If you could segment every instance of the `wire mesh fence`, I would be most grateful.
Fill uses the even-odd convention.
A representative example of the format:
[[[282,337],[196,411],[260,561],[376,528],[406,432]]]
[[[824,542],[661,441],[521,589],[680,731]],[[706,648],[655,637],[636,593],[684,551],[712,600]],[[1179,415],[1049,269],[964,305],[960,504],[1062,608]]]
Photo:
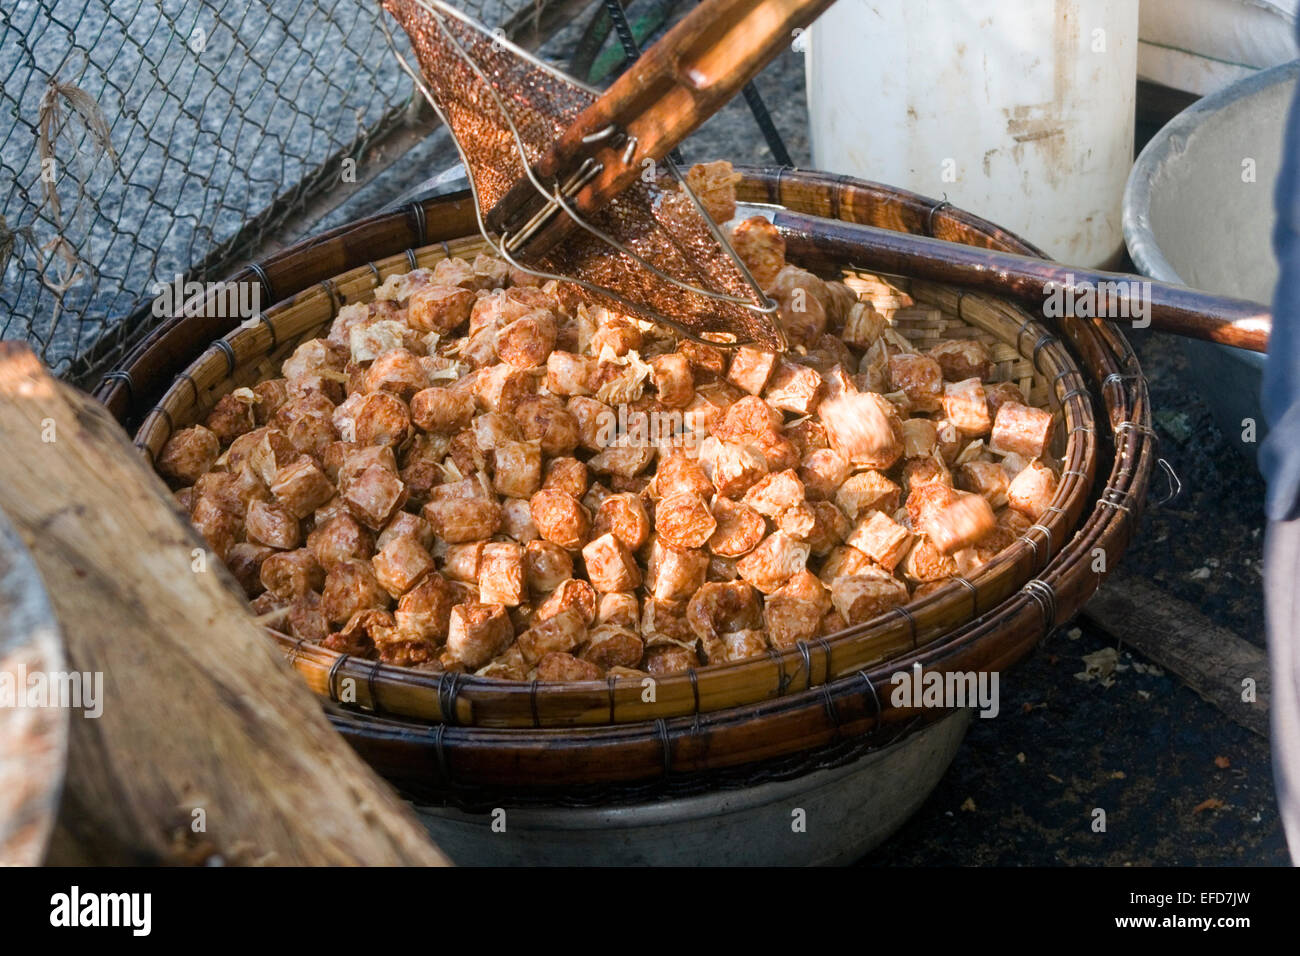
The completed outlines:
[[[402,120],[411,96],[410,82],[396,64],[379,24],[384,12],[373,0],[19,0],[0,13],[0,161],[0,337],[26,339],[57,374],[79,382],[109,362],[163,320],[148,307],[153,291],[181,276],[190,282],[218,278],[255,249],[268,231],[295,206],[348,175],[348,163]],[[462,5],[490,26],[527,14],[540,0],[483,0]]]
[[[11,0],[0,11],[0,220],[0,338],[25,339],[58,376],[88,386],[170,315],[177,297],[166,294],[189,283],[216,281],[253,258],[310,204],[337,191],[414,115],[418,102],[390,47],[379,0]],[[683,0],[453,0],[455,7],[601,87],[629,63],[629,43],[647,43],[694,4]],[[411,60],[406,36],[389,21],[397,52]],[[770,152],[784,164],[784,147],[764,129]],[[760,127],[770,120],[750,102]]]

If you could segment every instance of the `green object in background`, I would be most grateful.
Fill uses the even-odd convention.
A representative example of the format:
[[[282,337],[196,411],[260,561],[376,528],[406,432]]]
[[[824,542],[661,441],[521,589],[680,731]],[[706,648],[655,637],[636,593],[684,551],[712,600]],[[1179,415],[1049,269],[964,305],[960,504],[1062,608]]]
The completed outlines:
[[[589,85],[598,86],[625,65],[627,58],[613,31],[613,25],[606,9],[602,5],[597,10],[575,47],[570,63],[570,73]],[[635,41],[640,45],[669,22],[681,0],[660,0],[643,13],[633,18],[629,15],[629,22]]]

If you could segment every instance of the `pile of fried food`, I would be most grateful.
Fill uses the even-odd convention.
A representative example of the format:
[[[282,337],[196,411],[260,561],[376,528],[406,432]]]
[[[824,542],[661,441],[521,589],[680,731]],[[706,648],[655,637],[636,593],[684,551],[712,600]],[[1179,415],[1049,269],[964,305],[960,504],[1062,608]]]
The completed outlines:
[[[757,217],[731,227],[732,244],[778,307],[791,349],[784,355],[689,342],[661,327],[580,303],[564,285],[545,283],[482,254],[387,278],[370,301],[341,307],[326,336],[299,344],[275,378],[225,394],[203,423],[174,433],[156,461],[190,520],[244,588],[255,610],[298,639],[392,664],[518,680],[563,681],[673,672],[762,655],[858,625],[975,571],[1025,531],[1051,503],[1058,480],[1047,451],[1054,416],[1029,404],[1016,384],[990,381],[995,365],[976,338],[939,341],[920,352],[844,283],[821,279],[785,261],[781,236]],[[725,223],[736,212],[729,165],[693,168],[690,179],[713,218]]]

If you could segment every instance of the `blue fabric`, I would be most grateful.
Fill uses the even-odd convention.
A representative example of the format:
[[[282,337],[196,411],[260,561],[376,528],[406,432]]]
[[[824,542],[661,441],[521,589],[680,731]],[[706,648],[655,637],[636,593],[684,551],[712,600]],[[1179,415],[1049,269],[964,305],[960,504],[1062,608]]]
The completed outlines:
[[[1262,409],[1270,431],[1259,452],[1259,465],[1267,483],[1265,508],[1269,520],[1286,521],[1300,517],[1300,94],[1293,99],[1287,121],[1281,169],[1275,192],[1276,220],[1273,237],[1274,250],[1281,268],[1273,304],[1273,321],[1262,387]],[[1300,43],[1300,21],[1297,22],[1297,38]]]

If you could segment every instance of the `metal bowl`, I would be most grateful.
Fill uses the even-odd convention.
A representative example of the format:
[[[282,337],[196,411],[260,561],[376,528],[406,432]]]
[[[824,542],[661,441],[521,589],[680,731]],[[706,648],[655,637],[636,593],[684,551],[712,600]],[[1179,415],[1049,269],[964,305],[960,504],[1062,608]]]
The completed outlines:
[[[834,770],[817,771],[789,780],[641,805],[582,808],[554,807],[500,810],[479,814],[415,803],[415,808],[439,849],[458,865],[530,866],[622,865],[715,866],[758,865],[844,865],[857,860],[891,836],[922,805],[949,767],[970,725],[970,710],[956,711],[890,745]]]
[[[1271,302],[1279,270],[1271,247],[1274,185],[1280,169],[1285,120],[1300,74],[1300,60],[1261,72],[1194,103],[1163,127],[1144,149],[1131,171],[1124,195],[1123,228],[1129,253],[1140,272],[1157,279],[1260,302]],[[1264,356],[1234,348],[1185,339],[1181,344],[1195,373],[1194,387],[1200,389],[1224,435],[1239,435],[1247,418],[1255,420],[1261,441],[1264,429],[1259,397]],[[1235,443],[1253,458],[1253,444]]]

